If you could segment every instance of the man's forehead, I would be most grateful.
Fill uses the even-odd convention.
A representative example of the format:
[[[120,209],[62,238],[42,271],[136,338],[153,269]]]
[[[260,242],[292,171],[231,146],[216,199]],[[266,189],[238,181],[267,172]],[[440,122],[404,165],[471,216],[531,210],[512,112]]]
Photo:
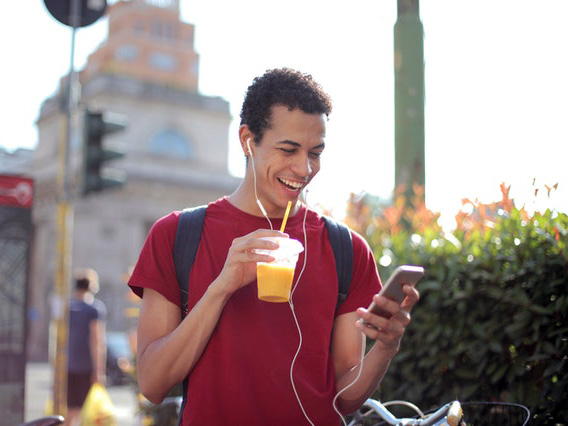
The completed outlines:
[[[324,113],[309,113],[304,111],[299,108],[289,109],[288,107],[280,105],[274,105],[271,109],[271,114],[269,118],[269,124],[273,125],[283,121],[289,123],[293,122],[300,123],[306,122],[319,123],[325,127],[326,117]]]

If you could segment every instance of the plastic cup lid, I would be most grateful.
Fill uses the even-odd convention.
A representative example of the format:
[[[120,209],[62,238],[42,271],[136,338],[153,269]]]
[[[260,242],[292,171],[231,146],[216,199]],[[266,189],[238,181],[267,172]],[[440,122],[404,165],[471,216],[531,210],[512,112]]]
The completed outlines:
[[[257,249],[256,252],[264,254],[269,254],[273,256],[278,259],[290,257],[297,255],[302,252],[304,248],[301,242],[295,239],[280,237],[265,237],[261,238],[264,239],[277,242],[279,244],[279,248],[275,250],[261,250]]]

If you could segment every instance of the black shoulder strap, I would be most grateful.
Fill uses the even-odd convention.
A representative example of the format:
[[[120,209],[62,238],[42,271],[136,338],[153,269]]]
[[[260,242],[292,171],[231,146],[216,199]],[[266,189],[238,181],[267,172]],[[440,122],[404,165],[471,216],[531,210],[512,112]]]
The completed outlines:
[[[353,248],[350,230],[346,226],[327,216],[322,216],[328,230],[330,242],[334,255],[338,280],[338,300],[336,309],[347,297],[352,278],[353,270]]]
[[[197,207],[184,209],[180,214],[174,245],[173,256],[174,264],[177,278],[180,289],[182,319],[187,314],[188,302],[188,286],[190,273],[197,251],[201,235],[206,210],[206,206],[199,206]]]
[[[189,277],[192,266],[194,262],[201,236],[206,209],[206,205],[197,207],[184,209],[180,214],[174,244],[173,257],[179,288],[180,286],[181,310],[182,319],[187,315],[188,309],[188,293]],[[188,383],[188,376],[182,381],[182,403],[179,410],[178,421],[178,425],[181,425],[183,411],[185,407]]]

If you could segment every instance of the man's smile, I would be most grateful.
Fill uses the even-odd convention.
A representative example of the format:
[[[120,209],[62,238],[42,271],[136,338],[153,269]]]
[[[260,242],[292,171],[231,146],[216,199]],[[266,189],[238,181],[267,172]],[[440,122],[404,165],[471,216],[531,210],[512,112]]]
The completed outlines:
[[[286,179],[287,178],[282,178],[278,177],[277,180],[281,183],[288,189],[294,191],[299,191],[304,186],[304,182],[298,182]]]

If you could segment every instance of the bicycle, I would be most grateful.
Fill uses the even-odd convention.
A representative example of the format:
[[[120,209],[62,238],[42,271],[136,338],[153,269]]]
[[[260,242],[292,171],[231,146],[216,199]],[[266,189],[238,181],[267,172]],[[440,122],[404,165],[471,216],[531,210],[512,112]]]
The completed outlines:
[[[350,416],[348,426],[380,426],[384,425],[403,426],[492,426],[526,426],[530,418],[530,412],[528,408],[520,404],[501,402],[465,402],[453,401],[445,404],[433,412],[425,414],[415,405],[407,401],[392,401],[383,403],[369,397],[362,407]],[[402,405],[412,410],[415,415],[414,417],[397,417],[386,407],[393,405]]]
[[[359,410],[347,416],[347,426],[384,426],[388,425],[397,426],[526,426],[530,418],[530,411],[525,405],[503,402],[491,402],[475,401],[467,402],[451,401],[431,412],[425,413],[415,405],[407,401],[396,400],[383,403],[370,397]],[[169,425],[176,425],[178,418],[182,400],[180,396],[165,398],[162,404],[155,406],[146,402],[142,404],[146,409],[152,424]],[[386,407],[390,406],[402,406],[412,411],[415,417],[397,417]]]
[[[457,401],[453,401],[445,404],[433,412],[425,415],[416,405],[406,401],[393,401],[382,403],[376,399],[369,398],[360,409],[348,416],[349,421],[347,426],[403,425],[408,426],[457,426],[461,424],[462,414],[461,404]],[[386,407],[392,405],[402,405],[408,407],[416,413],[416,417],[397,417]]]

